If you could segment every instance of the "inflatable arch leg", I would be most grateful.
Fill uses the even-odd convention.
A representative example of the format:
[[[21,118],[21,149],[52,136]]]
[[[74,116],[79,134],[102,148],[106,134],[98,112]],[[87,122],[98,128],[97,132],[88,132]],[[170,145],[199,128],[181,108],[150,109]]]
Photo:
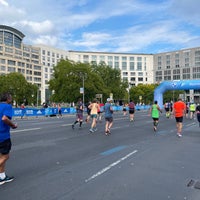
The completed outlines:
[[[181,80],[177,81],[165,81],[160,84],[154,91],[154,101],[156,100],[158,101],[158,105],[162,108],[163,108],[163,93],[169,90],[185,90],[196,89],[200,89],[200,80]]]

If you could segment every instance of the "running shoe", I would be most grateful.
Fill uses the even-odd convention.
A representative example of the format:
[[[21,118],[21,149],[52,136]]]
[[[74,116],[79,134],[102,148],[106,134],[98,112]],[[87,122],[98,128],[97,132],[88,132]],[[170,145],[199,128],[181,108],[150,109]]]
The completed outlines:
[[[182,134],[181,133],[177,133],[178,138],[179,137],[182,137]]]
[[[10,177],[6,175],[7,176],[3,179],[0,179],[0,185],[4,184],[5,183],[10,182],[14,180],[14,177]]]
[[[74,123],[72,126],[72,129],[74,129]]]
[[[92,128],[88,130],[91,131],[89,132],[94,133],[94,130]]]

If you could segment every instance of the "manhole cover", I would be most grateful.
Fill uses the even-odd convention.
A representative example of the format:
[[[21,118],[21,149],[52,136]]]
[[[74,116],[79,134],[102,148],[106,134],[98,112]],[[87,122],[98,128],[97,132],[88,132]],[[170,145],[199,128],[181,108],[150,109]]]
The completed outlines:
[[[196,189],[200,189],[200,181],[196,181],[192,179],[188,182],[187,187],[192,187]]]
[[[193,188],[200,189],[200,182],[198,181],[197,181],[194,186],[195,187]]]

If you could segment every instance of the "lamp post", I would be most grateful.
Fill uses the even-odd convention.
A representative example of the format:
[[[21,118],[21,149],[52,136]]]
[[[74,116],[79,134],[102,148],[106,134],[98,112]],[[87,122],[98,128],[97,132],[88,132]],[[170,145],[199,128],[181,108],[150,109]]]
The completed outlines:
[[[82,93],[83,97],[82,96],[83,100],[83,107],[85,103],[85,76],[86,78],[87,74],[81,72],[80,75],[82,78],[82,88],[80,88],[80,93]]]
[[[40,89],[38,87],[37,92],[37,106],[38,108],[39,97],[39,93]]]
[[[85,103],[84,104],[85,100],[85,96],[84,85],[84,74],[83,77],[83,107]]]

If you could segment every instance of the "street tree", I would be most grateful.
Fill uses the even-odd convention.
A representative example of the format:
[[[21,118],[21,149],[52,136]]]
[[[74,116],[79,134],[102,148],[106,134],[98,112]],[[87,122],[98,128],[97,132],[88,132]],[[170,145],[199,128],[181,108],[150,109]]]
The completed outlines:
[[[5,75],[1,75],[0,78],[0,93],[9,92],[11,93],[13,97],[13,101],[18,105],[22,104],[22,103],[26,104],[34,102],[34,95],[37,91],[37,86],[30,83],[26,81],[25,77],[21,74],[17,72],[13,72]],[[36,94],[35,97],[36,99]]]

